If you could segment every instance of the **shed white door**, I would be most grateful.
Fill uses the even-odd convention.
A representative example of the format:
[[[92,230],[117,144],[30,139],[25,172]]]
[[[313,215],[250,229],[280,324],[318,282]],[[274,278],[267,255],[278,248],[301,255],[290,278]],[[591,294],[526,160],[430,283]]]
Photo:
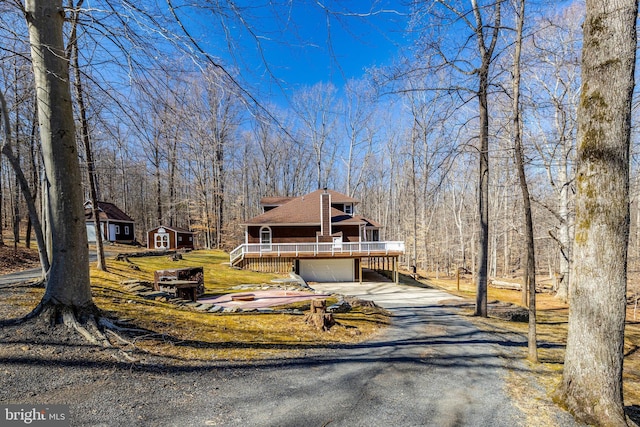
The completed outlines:
[[[319,282],[352,282],[355,280],[354,269],[354,259],[314,259],[306,260],[300,260],[300,274],[306,281]]]
[[[109,233],[108,240],[110,241],[114,241],[116,240],[117,232],[117,225],[115,224],[109,224]]]
[[[86,223],[87,236],[88,242],[96,242],[96,238],[95,227],[94,223]]]

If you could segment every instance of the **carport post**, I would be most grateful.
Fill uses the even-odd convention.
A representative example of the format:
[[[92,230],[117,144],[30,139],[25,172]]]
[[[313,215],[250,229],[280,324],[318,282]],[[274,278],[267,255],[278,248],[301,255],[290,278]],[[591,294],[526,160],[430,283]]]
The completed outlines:
[[[361,257],[358,262],[359,270],[359,283],[362,284],[363,282],[363,272],[362,263],[363,259]]]

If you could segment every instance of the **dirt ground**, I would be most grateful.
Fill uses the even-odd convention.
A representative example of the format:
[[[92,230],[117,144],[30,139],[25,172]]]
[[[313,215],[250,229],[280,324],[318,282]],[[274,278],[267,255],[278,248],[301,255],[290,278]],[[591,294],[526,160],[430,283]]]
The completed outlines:
[[[26,249],[21,245],[16,248],[12,245],[0,246],[0,275],[32,268],[38,268],[40,264],[38,255],[36,251],[32,249]]]

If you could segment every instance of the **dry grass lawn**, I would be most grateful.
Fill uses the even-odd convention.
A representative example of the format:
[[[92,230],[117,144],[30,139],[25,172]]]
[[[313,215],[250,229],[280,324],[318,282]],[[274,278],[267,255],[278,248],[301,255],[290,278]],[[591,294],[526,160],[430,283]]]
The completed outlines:
[[[228,254],[221,251],[194,251],[183,255],[181,261],[172,261],[166,256],[130,258],[130,262],[117,261],[112,257],[107,259],[108,272],[101,272],[92,267],[91,272],[92,288],[95,302],[109,317],[125,321],[128,327],[141,330],[131,341],[137,350],[173,358],[183,363],[195,363],[214,360],[251,360],[293,357],[318,348],[363,341],[380,331],[389,321],[387,313],[380,309],[358,308],[350,313],[334,315],[338,323],[327,332],[317,331],[303,321],[303,316],[298,314],[220,313],[206,313],[179,307],[168,302],[149,299],[127,291],[122,282],[134,279],[152,282],[154,270],[198,266],[204,266],[206,295],[211,296],[240,291],[232,288],[239,285],[254,284],[258,286],[270,283],[277,275],[233,269],[228,266]],[[25,293],[14,297],[15,315],[26,314],[36,305],[42,295],[43,289],[32,289]]]

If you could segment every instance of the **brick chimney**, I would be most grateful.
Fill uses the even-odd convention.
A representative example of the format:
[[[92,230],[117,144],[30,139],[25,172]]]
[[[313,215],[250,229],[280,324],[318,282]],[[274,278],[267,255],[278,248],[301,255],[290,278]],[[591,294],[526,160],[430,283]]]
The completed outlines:
[[[328,193],[326,188],[324,188],[324,192],[320,196],[321,222],[321,236],[325,237],[330,236],[332,232],[331,227],[331,195]]]

